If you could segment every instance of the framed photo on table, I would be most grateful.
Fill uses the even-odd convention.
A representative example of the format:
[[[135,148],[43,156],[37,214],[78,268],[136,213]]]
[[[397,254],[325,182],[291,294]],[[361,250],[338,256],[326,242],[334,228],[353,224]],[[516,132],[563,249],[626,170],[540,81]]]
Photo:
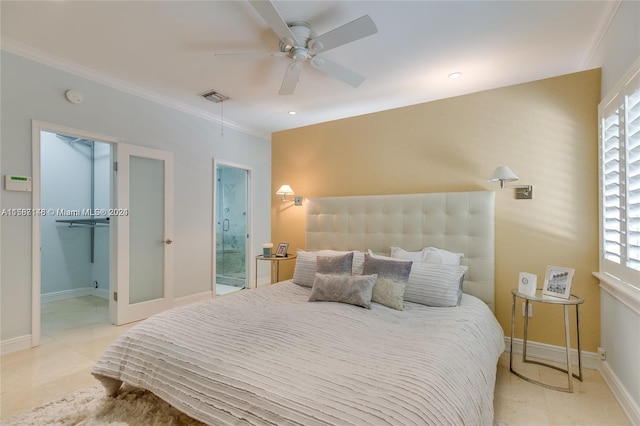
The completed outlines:
[[[279,243],[279,244],[276,251],[276,257],[286,257],[289,244],[287,243]]]
[[[542,293],[545,295],[569,299],[572,280],[573,275],[575,270],[571,268],[552,266],[547,266],[546,274]]]

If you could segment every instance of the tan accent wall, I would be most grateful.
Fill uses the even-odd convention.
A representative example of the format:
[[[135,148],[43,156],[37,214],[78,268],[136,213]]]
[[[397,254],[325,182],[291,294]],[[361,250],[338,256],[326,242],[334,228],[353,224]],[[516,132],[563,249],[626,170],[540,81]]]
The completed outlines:
[[[496,316],[508,336],[510,328],[511,308],[511,289],[517,286],[519,271],[538,274],[539,287],[543,282],[547,264],[575,268],[572,291],[587,300],[581,308],[583,350],[595,352],[600,340],[600,307],[598,281],[590,274],[598,269],[597,105],[600,98],[600,70],[596,69],[503,88],[274,133],[272,139],[272,237],[274,243],[288,242],[290,254],[305,246],[305,208],[281,202],[275,192],[281,184],[290,184],[297,194],[307,197],[487,190],[496,189]],[[528,336],[531,340],[561,346],[564,342],[562,308],[536,304]],[[514,190],[502,190],[485,181],[498,165],[508,165],[520,178],[520,183],[533,185],[533,200],[516,200]],[[291,277],[294,262],[284,262],[281,277]],[[518,307],[516,338],[522,336],[522,318]]]

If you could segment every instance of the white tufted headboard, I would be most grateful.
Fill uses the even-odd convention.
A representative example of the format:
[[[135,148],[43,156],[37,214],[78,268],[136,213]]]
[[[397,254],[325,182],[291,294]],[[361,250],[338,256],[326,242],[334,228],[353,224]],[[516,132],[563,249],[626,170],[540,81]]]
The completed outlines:
[[[391,245],[411,251],[417,251],[430,246],[464,254],[461,264],[469,266],[464,283],[464,291],[485,301],[493,311],[494,305],[494,260],[495,222],[494,215],[495,193],[490,191],[442,193],[311,198],[306,200],[306,250],[324,249],[372,251],[378,253],[389,253]]]

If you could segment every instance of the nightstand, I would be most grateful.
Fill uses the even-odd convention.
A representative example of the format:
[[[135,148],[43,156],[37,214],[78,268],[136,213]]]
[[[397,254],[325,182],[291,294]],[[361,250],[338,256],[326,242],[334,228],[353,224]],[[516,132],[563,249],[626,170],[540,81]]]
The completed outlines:
[[[259,260],[264,261],[271,261],[271,284],[279,281],[279,272],[280,262],[294,259],[298,256],[296,254],[292,254],[285,257],[278,257],[274,256],[266,257],[264,255],[260,255],[256,256],[256,272],[255,283],[257,288],[257,275],[258,262]]]
[[[542,295],[542,289],[537,289],[536,294],[532,296],[527,294],[519,293],[517,289],[512,289],[512,296],[511,340],[510,345],[510,371],[517,376],[529,382],[543,386],[547,388],[565,392],[573,392],[573,379],[574,377],[582,381],[581,349],[580,332],[580,322],[579,305],[584,303],[584,299],[573,294],[567,299],[557,297]],[[565,338],[566,360],[566,369],[539,361],[527,359],[527,349],[528,315],[525,315],[524,322],[523,338],[522,361],[525,363],[531,363],[551,368],[566,373],[568,378],[568,387],[553,386],[527,377],[513,369],[513,347],[516,312],[516,302],[519,297],[525,301],[525,313],[529,312],[529,303],[534,302],[558,305],[563,307],[564,315]],[[570,330],[569,307],[575,305],[576,315],[578,375],[572,373],[572,365],[570,352],[571,348]]]

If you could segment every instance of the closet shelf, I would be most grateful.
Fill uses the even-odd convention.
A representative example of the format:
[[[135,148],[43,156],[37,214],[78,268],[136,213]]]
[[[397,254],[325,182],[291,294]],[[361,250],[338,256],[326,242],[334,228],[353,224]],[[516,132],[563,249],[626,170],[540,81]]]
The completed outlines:
[[[92,227],[90,228],[99,227],[109,227],[109,217],[106,218],[102,218],[80,219],[72,219],[56,220],[56,222],[61,223],[65,223],[69,224],[69,227],[77,226]]]

